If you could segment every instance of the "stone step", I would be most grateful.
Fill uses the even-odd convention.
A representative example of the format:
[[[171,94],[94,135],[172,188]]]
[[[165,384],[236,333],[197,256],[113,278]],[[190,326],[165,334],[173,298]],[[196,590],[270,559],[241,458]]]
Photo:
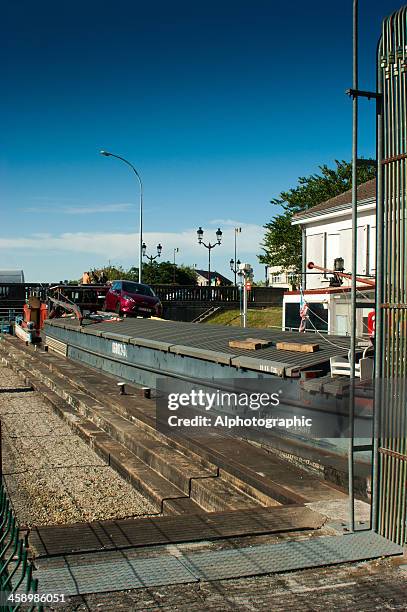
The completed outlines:
[[[76,428],[84,439],[91,438],[90,443],[98,453],[107,458],[113,467],[156,503],[160,503],[163,511],[162,499],[191,498],[190,510],[196,511],[194,504],[208,511],[253,507],[259,505],[259,501],[225,480],[217,478],[217,468],[212,464],[210,468],[202,466],[200,462],[195,462],[172,447],[151,437],[147,432],[139,429],[136,423],[128,420],[110,408],[103,405],[75,387],[65,376],[57,376],[34,355],[27,355],[23,349],[14,351],[14,359],[19,368],[26,367],[32,375],[50,390],[72,406],[74,414],[78,412],[83,422],[76,422]],[[178,514],[181,510],[171,503],[165,507],[167,512],[174,509]],[[163,480],[176,488],[164,486]],[[68,414],[71,420],[76,415]],[[219,492],[215,491],[219,481]],[[158,480],[152,472],[158,475]],[[198,480],[199,484],[193,485]],[[91,423],[96,429],[92,429]]]
[[[29,366],[31,371],[39,380],[76,409],[79,413],[109,435],[109,437],[118,442],[161,476],[173,484],[186,495],[189,495],[191,478],[200,478],[217,477],[217,471],[215,467],[211,470],[196,464],[176,450],[153,439],[145,432],[140,431],[136,424],[115,413],[111,408],[105,406],[94,400],[90,402],[87,394],[76,389],[65,379],[55,380],[44,365],[27,359],[20,359],[20,365]]]
[[[277,461],[268,453],[236,438],[230,440],[218,437],[226,452],[219,452],[216,435],[202,441],[197,438],[180,440],[166,437],[155,429],[155,402],[140,396],[140,390],[132,384],[125,384],[129,395],[119,395],[116,386],[116,379],[105,374],[95,371],[87,366],[70,361],[52,353],[38,352],[34,353],[25,347],[18,347],[31,359],[40,359],[56,376],[69,382],[101,403],[108,401],[115,411],[137,424],[138,428],[147,432],[161,442],[180,451],[195,462],[210,468],[218,467],[222,469],[223,477],[234,486],[243,491],[263,505],[275,505],[275,500],[282,504],[303,503],[308,500],[282,484],[285,478],[276,483],[269,474],[287,472],[287,464]],[[263,468],[266,463],[269,471],[267,478],[247,466],[247,461],[250,457]],[[312,478],[312,487],[329,487]],[[243,465],[238,461],[241,454],[245,457]],[[295,473],[298,483],[302,481],[303,477]]]
[[[52,407],[57,414],[100,456],[127,481],[155,505],[158,513],[169,514],[171,510],[167,510],[166,501],[189,499],[182,490],[171,483],[139,459],[126,448],[85,417],[79,416],[76,410],[42,383],[36,382],[36,388]],[[30,373],[20,368],[20,374],[30,376]]]

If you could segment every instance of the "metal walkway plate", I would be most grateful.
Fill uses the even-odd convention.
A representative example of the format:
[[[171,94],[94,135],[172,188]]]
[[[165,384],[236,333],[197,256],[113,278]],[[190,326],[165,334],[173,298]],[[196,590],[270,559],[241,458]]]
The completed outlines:
[[[353,561],[361,561],[386,556],[402,554],[404,550],[397,545],[386,540],[377,534],[369,531],[365,531],[341,536],[329,536],[319,537],[305,541],[293,541],[270,545],[264,545],[248,548],[218,551],[184,556],[183,561],[198,578],[207,581],[260,574],[275,573],[331,565]]]
[[[130,551],[126,553],[100,553],[85,555],[67,555],[46,560],[37,560],[38,570],[34,575],[39,581],[39,591],[43,593],[50,592],[58,592],[72,595],[143,588],[156,586],[235,578],[304,569],[403,554],[403,548],[370,531],[366,531],[338,536],[325,536],[312,539],[223,550],[190,553],[182,551],[182,547],[176,549],[175,554],[171,554],[167,547],[158,547],[154,549],[138,549],[137,553]]]
[[[37,527],[30,532],[30,545],[34,552],[36,558],[58,556],[65,554],[127,549],[138,547],[228,538],[244,535],[252,535],[321,528],[324,522],[323,516],[305,507],[287,506],[264,508],[252,508],[248,510],[240,510],[194,515],[181,515],[119,520],[67,525]]]

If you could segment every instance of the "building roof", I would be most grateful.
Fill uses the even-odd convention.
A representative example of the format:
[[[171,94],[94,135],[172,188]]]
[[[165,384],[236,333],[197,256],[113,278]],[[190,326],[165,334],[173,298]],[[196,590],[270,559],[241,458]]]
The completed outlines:
[[[216,271],[211,271],[211,281],[216,280],[217,276],[221,279],[222,283],[227,285],[231,285],[233,283],[228,278],[224,276],[220,273]],[[196,273],[207,280],[208,278],[208,270],[196,269]]]
[[[352,189],[349,190],[315,206],[294,215],[292,219],[296,221],[298,220],[319,215],[351,206],[352,202]],[[372,179],[358,186],[357,194],[358,204],[361,204],[375,199],[376,195],[376,179]]]
[[[0,283],[24,283],[24,275],[23,270],[0,270]]]

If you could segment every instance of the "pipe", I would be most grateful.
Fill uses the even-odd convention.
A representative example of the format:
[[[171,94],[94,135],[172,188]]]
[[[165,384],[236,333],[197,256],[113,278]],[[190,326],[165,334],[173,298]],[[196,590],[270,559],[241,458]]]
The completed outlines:
[[[317,265],[310,261],[307,266],[308,269],[315,269],[321,271],[325,273],[336,275],[343,278],[352,279],[353,275],[349,273],[337,272],[333,270],[322,267]],[[355,277],[355,281],[366,284],[372,287],[376,287],[376,281],[372,279],[360,277]]]

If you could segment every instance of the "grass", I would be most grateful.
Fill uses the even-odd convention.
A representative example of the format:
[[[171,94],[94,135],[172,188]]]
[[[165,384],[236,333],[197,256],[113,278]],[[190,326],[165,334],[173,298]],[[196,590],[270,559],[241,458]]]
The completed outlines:
[[[263,309],[248,309],[247,326],[256,328],[279,327],[281,330],[282,320],[282,306],[276,306]],[[216,314],[204,323],[212,324],[238,326],[241,325],[238,308],[231,310],[227,310]]]

